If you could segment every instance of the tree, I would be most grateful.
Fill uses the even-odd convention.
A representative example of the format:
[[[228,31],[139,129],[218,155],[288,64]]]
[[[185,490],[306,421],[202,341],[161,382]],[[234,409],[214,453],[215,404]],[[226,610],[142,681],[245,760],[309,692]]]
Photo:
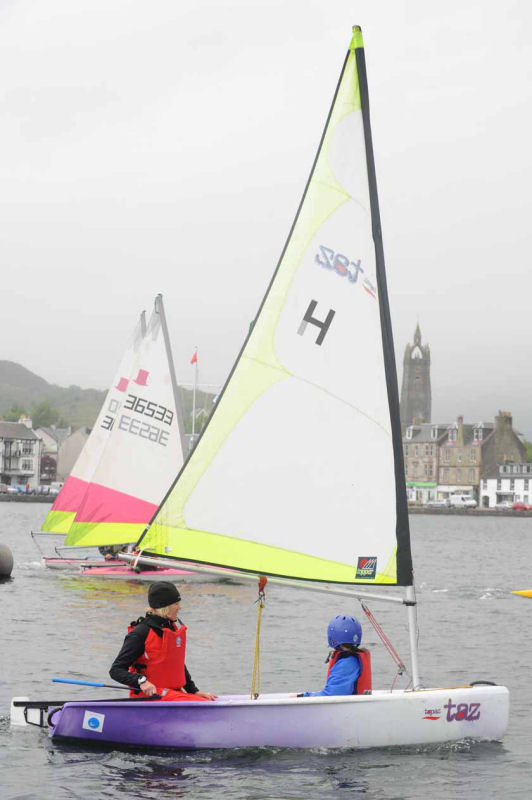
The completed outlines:
[[[25,409],[21,406],[17,404],[13,404],[9,410],[4,413],[3,418],[6,421],[14,422],[18,422],[21,416],[25,416],[27,413]]]
[[[532,443],[525,440],[524,442],[526,449],[526,456],[527,462],[532,462]]]
[[[41,427],[48,427],[57,423],[59,419],[59,413],[56,408],[52,407],[49,400],[45,399],[31,410],[32,425],[34,429]]]

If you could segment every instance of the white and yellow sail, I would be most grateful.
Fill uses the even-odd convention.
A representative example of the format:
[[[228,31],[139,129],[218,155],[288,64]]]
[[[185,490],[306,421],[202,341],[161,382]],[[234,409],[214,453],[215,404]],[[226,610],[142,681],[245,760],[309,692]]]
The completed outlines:
[[[381,584],[409,583],[410,555],[404,489],[393,444],[389,391],[390,381],[396,381],[392,353],[390,366],[383,350],[383,309],[388,316],[383,265],[378,267],[372,229],[375,224],[367,162],[368,155],[357,61],[363,56],[361,32],[356,28],[306,192],[278,266],[251,331],[205,431],[141,541],[141,548],[173,557],[273,575],[331,582]],[[398,579],[397,563],[398,540],[406,568]],[[398,505],[405,509],[399,525]]]
[[[103,545],[122,544],[136,541],[155,512],[161,499],[184,460],[180,411],[176,401],[171,359],[164,324],[162,299],[159,295],[147,324],[143,315],[125,352],[90,436],[45,521],[42,530],[67,534],[66,545]]]

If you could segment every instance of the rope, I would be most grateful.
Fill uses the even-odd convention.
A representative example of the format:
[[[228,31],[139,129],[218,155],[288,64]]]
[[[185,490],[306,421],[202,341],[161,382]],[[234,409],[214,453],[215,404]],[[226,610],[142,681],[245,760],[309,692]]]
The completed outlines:
[[[374,628],[381,640],[385,648],[397,666],[397,672],[394,678],[391,689],[392,691],[399,676],[406,672],[408,674],[406,666],[382,628],[375,618],[370,610],[364,602],[365,601],[360,600],[362,608],[366,616]]]
[[[262,612],[265,605],[265,594],[264,590],[268,579],[262,575],[259,579],[258,590],[257,609],[258,612],[257,621],[255,643],[254,658],[252,674],[252,679],[250,695],[250,699],[258,699],[260,692],[260,632]]]

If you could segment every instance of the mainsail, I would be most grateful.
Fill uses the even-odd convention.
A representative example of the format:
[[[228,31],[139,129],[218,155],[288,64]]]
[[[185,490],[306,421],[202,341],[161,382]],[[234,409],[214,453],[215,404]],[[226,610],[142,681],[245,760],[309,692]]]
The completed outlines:
[[[67,533],[66,545],[98,545],[121,544],[136,541],[148,521],[152,518],[165,491],[184,461],[183,430],[179,405],[176,401],[175,379],[161,296],[159,294],[147,324],[143,313],[127,348],[93,429],[72,471],[45,520],[42,529],[51,532]]]
[[[412,584],[412,571],[402,455],[397,385],[374,170],[362,34],[355,29],[307,187],[279,263],[247,339],[201,438],[138,544],[146,551],[179,559],[290,578],[352,584]]]

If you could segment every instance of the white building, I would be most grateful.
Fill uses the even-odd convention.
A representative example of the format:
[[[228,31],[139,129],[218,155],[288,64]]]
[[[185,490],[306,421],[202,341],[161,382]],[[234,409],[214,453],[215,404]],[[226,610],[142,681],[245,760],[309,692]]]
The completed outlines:
[[[508,503],[521,502],[528,504],[532,502],[532,463],[509,463],[498,467],[498,478],[488,478],[481,481],[481,488],[482,506],[487,507],[494,507],[504,502]]]
[[[31,427],[32,423],[31,419],[25,418],[19,422],[0,421],[0,482],[10,485],[28,486],[32,491],[38,488],[40,481],[40,455],[41,441]]]

